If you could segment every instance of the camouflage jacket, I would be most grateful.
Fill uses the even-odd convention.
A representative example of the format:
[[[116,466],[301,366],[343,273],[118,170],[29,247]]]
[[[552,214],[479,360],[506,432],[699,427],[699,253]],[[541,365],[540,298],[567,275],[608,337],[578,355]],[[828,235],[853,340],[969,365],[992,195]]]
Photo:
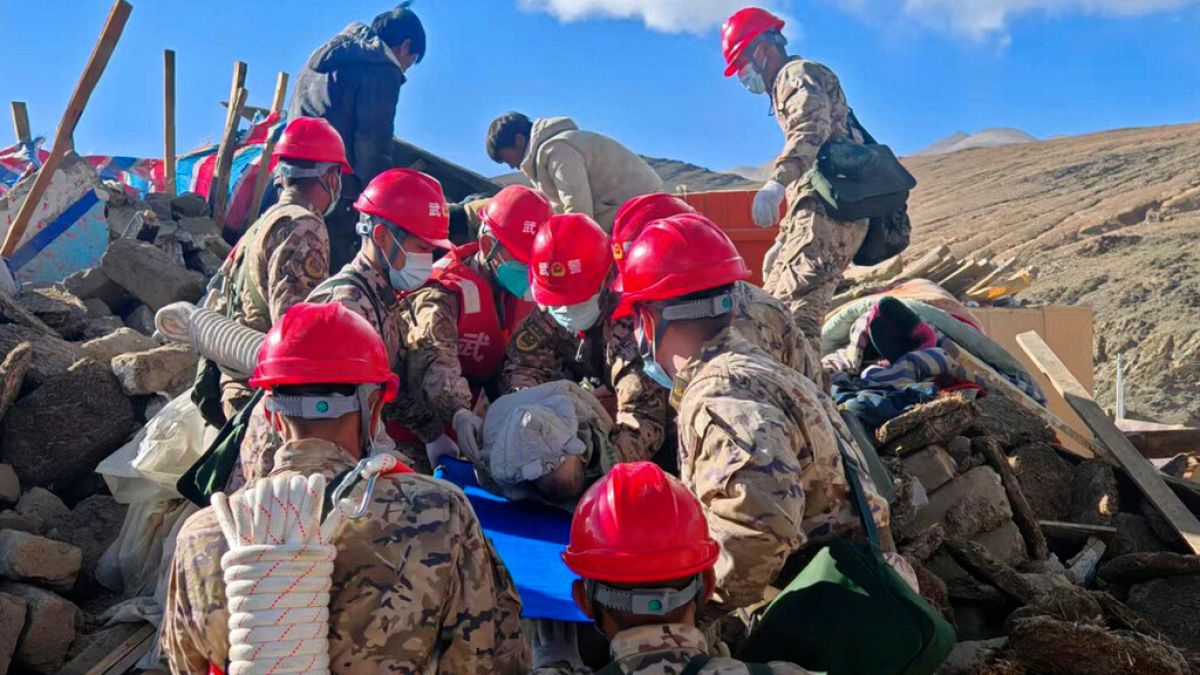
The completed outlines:
[[[722,554],[717,563],[716,607],[727,612],[761,601],[765,587],[776,578],[788,556],[807,545],[862,530],[850,493],[836,439],[840,437],[849,449],[856,447],[831,399],[812,381],[779,364],[731,328],[719,334],[676,374],[671,403],[678,408],[680,477],[704,505],[713,536],[722,544]],[[888,525],[888,506],[864,471],[859,473],[879,527]]]
[[[615,320],[610,318],[616,304],[616,296],[606,290],[601,297],[602,318],[593,328],[580,335],[569,333],[543,310],[534,310],[516,328],[510,341],[500,383],[501,392],[506,393],[561,379],[583,382],[590,379],[611,390],[616,400],[615,424],[611,434],[612,456],[600,457],[602,467],[606,472],[614,463],[649,460],[662,444],[669,422],[668,392],[643,373],[631,317]]]
[[[771,178],[789,188],[788,197],[790,203],[796,203],[811,192],[807,185],[798,181],[815,163],[819,150],[830,138],[849,136],[848,121],[849,107],[837,76],[827,66],[793,56],[778,72],[772,91],[772,101],[776,118],[785,137],[784,148],[773,163]]]
[[[682,624],[641,625],[616,634],[611,642],[610,651],[613,661],[624,675],[679,675],[685,671],[692,659],[708,653],[708,646],[703,635],[697,628]],[[698,675],[748,675],[749,671],[745,663],[728,658],[713,657],[699,670]],[[594,671],[587,669],[574,669],[563,664],[534,669],[534,675],[591,675]],[[772,662],[767,666],[774,675],[804,675],[807,671],[790,663]]]
[[[475,674],[528,672],[530,655],[519,621],[521,603],[508,572],[488,542],[465,495],[449,483],[414,474],[400,474],[378,480],[367,517],[349,521],[336,538],[337,556],[331,578],[329,649],[333,674],[373,674],[383,672]],[[162,647],[173,673],[203,674],[209,661],[224,667],[228,657],[228,613],[220,558],[228,549],[211,507],[192,515],[179,533],[167,594],[162,629]],[[355,465],[345,450],[324,441],[306,440],[286,444],[277,452],[274,475],[323,473],[329,480]],[[361,482],[348,496],[357,503],[366,487]]]
[[[816,356],[812,354],[803,335],[798,329],[786,305],[757,286],[745,281],[736,283],[736,288],[742,294],[738,302],[734,325],[751,343],[768,353],[772,358],[811,379],[820,378],[821,366]]]

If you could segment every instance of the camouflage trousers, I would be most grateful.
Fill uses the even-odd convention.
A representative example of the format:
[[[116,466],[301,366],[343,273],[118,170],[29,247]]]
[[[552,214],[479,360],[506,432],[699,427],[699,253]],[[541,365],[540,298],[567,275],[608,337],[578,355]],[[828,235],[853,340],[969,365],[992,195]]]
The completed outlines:
[[[821,330],[837,286],[867,234],[867,221],[841,222],[827,217],[821,204],[809,196],[793,202],[789,199],[790,206],[767,260],[769,268],[764,270],[764,289],[787,306],[797,327],[815,354],[820,354],[820,340]]]

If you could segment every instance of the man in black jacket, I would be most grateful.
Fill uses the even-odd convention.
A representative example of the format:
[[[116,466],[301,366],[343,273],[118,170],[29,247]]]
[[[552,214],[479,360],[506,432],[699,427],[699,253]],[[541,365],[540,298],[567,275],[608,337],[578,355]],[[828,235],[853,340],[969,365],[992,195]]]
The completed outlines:
[[[353,23],[316,50],[298,74],[288,115],[289,120],[302,116],[323,118],[331,123],[345,141],[348,159],[354,171],[353,176],[345,177],[341,202],[336,210],[326,218],[331,242],[331,269],[336,269],[353,257],[358,245],[353,223],[358,219],[351,206],[363,187],[379,173],[393,166],[391,152],[397,101],[408,69],[423,59],[426,51],[426,36],[421,21],[404,3],[376,17],[371,24]]]

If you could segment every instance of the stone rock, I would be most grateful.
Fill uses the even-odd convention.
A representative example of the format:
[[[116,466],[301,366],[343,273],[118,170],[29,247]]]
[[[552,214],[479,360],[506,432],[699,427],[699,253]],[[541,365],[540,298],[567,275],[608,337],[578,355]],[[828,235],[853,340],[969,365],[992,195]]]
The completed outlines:
[[[957,436],[947,444],[946,449],[956,464],[958,472],[962,473],[968,471],[971,467],[967,466],[972,456],[971,441],[969,437],[961,436]]]
[[[78,547],[56,540],[13,530],[0,531],[0,576],[13,581],[30,582],[53,590],[62,591],[70,590],[74,585],[82,563],[82,552]]]
[[[55,673],[65,660],[71,644],[76,638],[83,623],[83,613],[77,606],[52,592],[37,587],[15,582],[0,582],[0,592],[19,598],[27,603],[28,609],[13,661],[17,665],[38,673]]]
[[[931,445],[944,446],[971,426],[980,414],[975,402],[957,394],[951,394],[929,403],[917,405],[881,426],[876,433],[881,455],[905,456]]]
[[[27,604],[22,598],[4,593],[0,593],[0,672],[6,673],[10,672],[11,659],[17,647],[18,640],[24,627],[27,611]]]
[[[159,413],[169,404],[171,399],[161,395],[153,395],[146,398],[148,398],[141,412],[141,418],[144,423],[148,423],[152,419]]]
[[[1016,620],[1001,657],[1023,668],[1010,672],[1060,673],[1067,675],[1125,675],[1131,673],[1153,673],[1157,675],[1184,675],[1191,671],[1184,656],[1165,641],[1129,631],[1113,631],[1094,625],[1056,620],[1048,617],[1040,616]]]
[[[918,480],[928,492],[933,492],[954,478],[957,474],[957,466],[946,450],[934,445],[906,457],[901,462],[904,468]]]
[[[1200,652],[1200,575],[1191,575],[1155,579],[1134,585],[1130,588],[1126,602],[1129,607],[1158,626],[1175,646]]]
[[[3,323],[9,323],[28,328],[43,334],[57,337],[58,333],[25,307],[16,297],[6,291],[0,290],[0,316],[4,319]]]
[[[1026,559],[1028,555],[1025,541],[1019,529],[1013,521],[1009,520],[994,529],[974,536],[971,540],[981,545],[996,559],[1009,564],[1014,565]]]
[[[1095,525],[1109,525],[1120,509],[1120,501],[1116,476],[1111,466],[1099,460],[1088,460],[1075,467],[1070,488],[1071,504],[1066,520],[1076,523]]]
[[[70,510],[62,500],[55,494],[41,487],[33,487],[20,498],[15,508],[16,512],[22,515],[33,516],[41,520],[43,524],[70,514]]]
[[[1158,509],[1147,499],[1141,499],[1137,501],[1137,513],[1143,516],[1147,525],[1155,536],[1172,549],[1177,548],[1169,543],[1181,541],[1174,529]]]
[[[148,193],[144,199],[145,203],[154,213],[156,222],[169,222],[173,220],[172,205],[172,198],[165,193]]]
[[[1050,443],[1056,442],[1056,435],[1044,422],[1004,396],[993,395],[978,400],[977,404],[980,415],[968,431],[968,435],[973,436],[987,435],[994,438],[1007,450],[1037,442]]]
[[[213,237],[205,241],[205,249],[223,261],[226,259],[231,252],[233,247],[221,237]]]
[[[44,526],[43,522],[39,517],[32,515],[19,513],[11,509],[0,511],[0,530],[8,530],[8,529],[37,534],[44,530]]]
[[[88,314],[89,320],[113,316],[111,308],[102,300],[95,298],[91,298],[83,301]]]
[[[10,465],[4,464],[0,464],[0,504],[14,505],[20,500],[21,494],[20,483],[16,473]]]
[[[1038,442],[1018,447],[1010,458],[1009,462],[1030,505],[1039,519],[1056,521],[1063,520],[1071,507],[1071,486],[1073,478],[1073,466],[1049,444]]]
[[[1007,643],[1007,638],[1001,637],[988,640],[967,641],[957,643],[937,672],[941,675],[977,675],[994,652],[1002,648]]]
[[[1145,552],[1124,555],[1114,559],[1102,566],[1098,572],[1099,577],[1109,584],[1122,585],[1141,582],[1156,578],[1172,576],[1200,576],[1200,557],[1170,552]]]
[[[144,335],[151,336],[155,332],[154,317],[154,312],[144,305],[138,305],[126,315],[124,321],[126,326]]]
[[[11,463],[25,484],[41,486],[75,481],[92,472],[100,461],[121,445],[136,428],[133,407],[108,366],[89,359],[82,359],[65,373],[49,379],[38,389],[16,402],[0,425],[0,459]]]
[[[84,340],[90,340],[106,336],[121,328],[126,327],[124,322],[119,316],[108,316],[90,320],[87,328],[84,334]]]
[[[88,321],[87,310],[82,301],[61,286],[49,285],[26,287],[18,297],[18,302],[63,337],[69,340],[76,339],[83,333]]]
[[[154,311],[172,302],[179,301],[195,302],[204,291],[205,280],[202,275],[177,265],[170,255],[147,243],[125,239],[119,239],[111,242],[102,259],[101,268],[107,276]]]
[[[172,199],[170,203],[171,207],[172,218],[176,220],[181,220],[191,217],[207,217],[210,213],[209,207],[207,202],[203,197],[196,193],[192,192],[185,192]]]
[[[159,393],[163,393],[172,398],[191,386],[197,368],[198,354],[190,345],[179,343],[170,343],[148,351],[122,355],[114,357],[111,362],[112,369],[126,394],[133,396]]]
[[[124,304],[126,295],[124,289],[111,280],[99,267],[93,267],[69,275],[64,281],[64,286],[74,295],[82,300],[96,299],[105,303],[114,313]]]
[[[1107,551],[1107,557],[1114,559],[1126,555],[1146,552],[1167,551],[1172,548],[1171,544],[1158,538],[1142,516],[1129,513],[1118,513],[1113,521],[1117,531]]]
[[[219,271],[225,259],[218,256],[207,249],[200,249],[184,256],[188,268],[196,271],[202,274],[206,277],[212,277]]]
[[[1012,518],[1012,511],[999,475],[989,467],[981,466],[961,475],[929,495],[929,504],[917,513],[915,530],[920,531],[940,522],[945,529],[947,535],[968,538],[976,534],[993,530]]]
[[[64,542],[80,549],[82,553],[80,572],[76,587],[92,585],[96,566],[102,555],[119,535],[123,525],[127,508],[108,495],[94,495],[81,501],[65,516],[59,517],[48,526],[46,536]]]
[[[25,342],[18,345],[10,351],[0,365],[0,419],[2,419],[19,395],[30,367],[34,355],[32,343]]]
[[[55,335],[49,335],[30,328],[14,324],[0,324],[0,351],[7,355],[23,343],[29,343],[33,351],[32,357],[26,376],[32,386],[39,387],[49,379],[63,374],[79,357],[79,352],[77,347]]]
[[[127,327],[121,327],[109,335],[83,343],[80,350],[85,357],[91,358],[101,363],[110,363],[114,357],[124,354],[143,352],[157,348],[159,344],[156,340],[139,332]]]
[[[205,237],[220,236],[220,233],[211,217],[206,215],[197,217],[183,217],[177,220],[178,228],[195,238],[200,239]]]

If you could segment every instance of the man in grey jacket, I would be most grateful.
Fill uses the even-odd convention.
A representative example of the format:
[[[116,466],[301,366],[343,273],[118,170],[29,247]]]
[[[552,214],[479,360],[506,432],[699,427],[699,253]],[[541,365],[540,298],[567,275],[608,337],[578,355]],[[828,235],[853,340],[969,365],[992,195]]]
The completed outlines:
[[[582,213],[592,218],[607,232],[611,232],[614,218],[619,207],[631,198],[662,191],[662,180],[645,160],[612,138],[593,132],[581,130],[569,117],[553,117],[532,121],[521,113],[511,112],[492,120],[486,140],[486,150],[492,160],[520,170],[536,188],[546,194],[558,213]]]
[[[379,173],[394,166],[391,151],[398,97],[408,70],[423,59],[426,49],[426,36],[421,20],[404,3],[376,17],[370,25],[352,23],[314,52],[297,76],[288,118],[321,117],[330,122],[344,140],[353,175],[344,177],[342,198],[336,210],[326,218],[331,240],[331,269],[337,269],[351,259],[358,248],[358,237],[353,230],[358,215],[350,208],[364,186]]]

